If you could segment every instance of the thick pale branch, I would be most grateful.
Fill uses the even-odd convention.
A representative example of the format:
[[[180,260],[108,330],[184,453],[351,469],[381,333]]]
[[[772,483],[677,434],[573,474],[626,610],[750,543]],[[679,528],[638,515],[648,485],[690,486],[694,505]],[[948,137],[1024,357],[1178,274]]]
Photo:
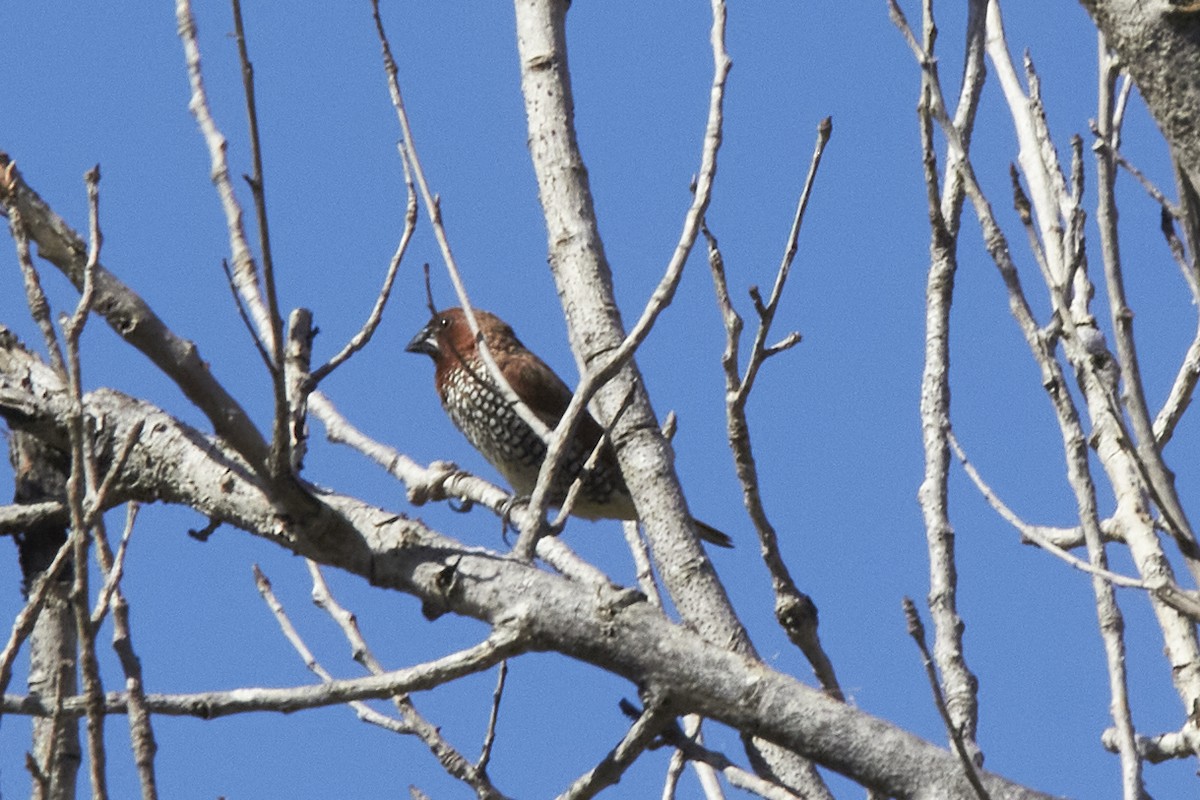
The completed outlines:
[[[710,39],[713,51],[714,69],[710,92],[710,99],[699,170],[693,186],[693,200],[686,213],[682,232],[665,271],[638,319],[619,345],[607,358],[584,371],[583,377],[554,432],[540,474],[532,505],[533,513],[538,515],[566,452],[577,423],[595,393],[622,369],[649,334],[658,317],[672,302],[686,263],[702,224],[704,213],[710,202],[717,169],[717,157],[722,138],[725,86],[732,63],[725,49],[724,38],[726,10],[723,2],[712,3],[714,20]]]
[[[574,103],[565,26],[567,4],[561,0],[515,0],[517,39],[530,151],[546,225],[550,265],[567,321],[570,340],[583,374],[605,361],[625,340],[624,327],[615,302],[611,269],[603,248],[585,163],[579,147],[574,124]],[[629,397],[629,406],[613,435],[621,470],[631,493],[665,586],[682,619],[711,641],[722,643],[741,653],[753,653],[753,646],[709,560],[693,533],[691,519],[674,467],[669,445],[662,435],[636,364],[630,362],[595,397],[602,419],[612,419]],[[814,769],[786,753],[771,753],[766,760],[793,787],[801,786],[814,797],[827,797],[829,792]],[[722,0],[712,0],[711,42],[717,66],[724,56],[725,9]],[[715,80],[709,103],[721,93]]]

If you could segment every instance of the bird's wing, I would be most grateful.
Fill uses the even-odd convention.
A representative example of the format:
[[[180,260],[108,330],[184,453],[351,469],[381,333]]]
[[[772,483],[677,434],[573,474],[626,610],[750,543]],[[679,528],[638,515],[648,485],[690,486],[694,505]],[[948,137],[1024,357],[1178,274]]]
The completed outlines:
[[[555,428],[568,407],[573,393],[551,368],[535,355],[527,352],[507,360],[502,366],[505,378],[539,419],[550,428]],[[593,448],[603,431],[589,413],[585,412],[578,423],[576,439],[587,448]]]
[[[501,366],[504,376],[514,390],[534,413],[549,427],[555,427],[568,406],[572,393],[565,383],[555,374],[551,368],[529,351],[505,359]]]

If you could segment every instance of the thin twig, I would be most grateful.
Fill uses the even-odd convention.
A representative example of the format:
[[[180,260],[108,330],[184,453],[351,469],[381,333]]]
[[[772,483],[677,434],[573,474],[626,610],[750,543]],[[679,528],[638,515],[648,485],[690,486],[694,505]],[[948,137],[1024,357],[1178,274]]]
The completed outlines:
[[[86,497],[95,491],[95,483],[87,478],[94,473],[95,462],[90,439],[86,434],[87,422],[84,411],[79,343],[94,300],[95,272],[99,261],[102,239],[99,224],[99,167],[86,172],[89,212],[89,246],[80,299],[73,314],[64,324],[64,338],[71,409],[68,422],[71,462],[66,488],[71,521],[69,538],[73,556],[73,582],[70,594],[77,632],[79,667],[86,704],[89,775],[93,796],[99,800],[107,799],[106,758],[104,736],[103,689],[95,647],[96,629],[91,623],[88,605],[88,535]]]
[[[992,508],[1021,534],[1023,540],[1031,542],[1061,559],[1070,566],[1090,575],[1100,577],[1116,586],[1138,589],[1152,593],[1162,601],[1188,617],[1200,622],[1200,601],[1195,592],[1188,592],[1181,587],[1168,575],[1158,575],[1153,578],[1141,580],[1104,569],[1076,557],[1046,535],[1046,527],[1026,523],[1005,503],[983,479],[951,431],[949,435],[949,441],[968,476]],[[1110,539],[1105,528],[1112,525],[1102,525],[1102,533],[1106,542]]]
[[[556,800],[585,800],[594,796],[604,789],[617,783],[634,761],[653,744],[656,736],[666,727],[673,724],[673,718],[669,711],[658,705],[649,704],[642,711],[621,741],[600,763],[579,778],[564,792]]]
[[[326,363],[312,372],[311,385],[315,387],[334,370],[369,343],[382,318],[395,278],[416,227],[419,207],[407,153],[401,145],[399,150],[407,191],[405,222],[401,237],[385,275],[383,283],[371,312],[358,333],[336,354]]]
[[[748,371],[744,377],[738,373],[738,343],[743,324],[730,299],[725,271],[725,262],[715,237],[706,224],[701,230],[708,245],[708,260],[719,309],[725,324],[725,350],[720,362],[725,371],[725,407],[726,435],[733,453],[733,466],[742,490],[743,502],[758,535],[763,561],[770,573],[775,597],[775,616],[791,641],[808,659],[824,691],[836,699],[844,699],[832,662],[822,647],[817,632],[817,608],[811,598],[799,590],[780,552],[778,535],[767,514],[758,480],[758,470],[750,440],[750,425],[745,412],[750,390],[754,384],[754,376]],[[751,351],[750,362],[760,362],[767,357],[761,349],[768,316],[761,313],[758,334],[755,339],[761,348]],[[792,225],[792,234],[798,234],[798,218]],[[792,252],[794,239],[789,235],[787,249]],[[818,132],[818,152],[822,145],[822,133]],[[785,254],[785,264],[791,263]],[[772,299],[778,303],[778,294]]]
[[[1154,424],[1155,436],[1161,448],[1172,438],[1175,428],[1190,404],[1196,387],[1200,382],[1200,321],[1198,321],[1197,331],[1185,354],[1166,401],[1156,417]]]
[[[240,61],[251,151],[252,174],[244,177],[251,190],[255,208],[255,214],[259,229],[259,239],[263,284],[270,320],[272,335],[272,360],[275,372],[279,371],[282,360],[282,345],[283,321],[278,302],[265,193],[265,180],[262,165],[262,150],[259,132],[253,65],[249,57],[240,0],[231,0],[236,42]],[[275,386],[277,404],[281,399],[281,385],[276,374]]]
[[[146,694],[146,710],[155,715],[192,717],[206,720],[251,712],[269,712],[285,714],[372,699],[387,699],[398,693],[427,690],[464,676],[485,670],[520,651],[515,637],[503,631],[478,645],[433,661],[376,675],[283,688],[271,687],[244,687],[233,690],[176,694]],[[53,713],[53,700],[42,696],[5,694],[0,702],[0,713],[47,717]],[[128,695],[124,692],[109,692],[102,699],[104,713],[108,715],[128,713]],[[82,717],[87,713],[85,696],[64,697],[61,713],[70,717]]]
[[[1002,518],[1016,529],[1023,539],[1030,541],[1061,559],[1072,567],[1088,574],[1101,577],[1117,586],[1153,590],[1146,582],[1096,567],[1087,561],[1078,558],[1043,536],[1039,527],[1025,522],[1003,501],[983,478],[973,463],[968,457],[953,431],[947,433],[948,440],[964,470],[986,501]]]
[[[227,259],[222,259],[221,264],[238,314],[251,339],[264,365],[270,372],[273,368],[271,358],[253,322],[250,318],[243,296],[239,291],[237,281]]]
[[[1195,266],[1189,258],[1187,251],[1175,228],[1176,218],[1172,216],[1168,208],[1162,207],[1160,214],[1160,227],[1172,256],[1192,294],[1192,301],[1194,305],[1200,305],[1200,277],[1197,273]]]
[[[157,749],[149,711],[146,706],[142,666],[133,646],[128,604],[120,585],[127,546],[133,531],[138,509],[137,503],[129,503],[126,524],[113,566],[108,576],[104,589],[112,594],[113,624],[113,647],[117,654],[126,678],[126,694],[128,701],[128,720],[134,757],[142,792],[142,800],[154,800],[158,796],[154,762]]]
[[[479,354],[503,399],[544,442],[549,440],[550,430],[517,395],[499,369],[481,333],[474,311],[452,251],[441,213],[440,199],[433,194],[417,151],[401,90],[397,65],[391,51],[390,43],[383,26],[378,0],[372,0],[372,15],[382,55],[391,101],[401,129],[401,148],[406,154],[408,163],[425,206],[449,276],[457,298],[476,342]]]
[[[426,745],[448,774],[473,788],[478,797],[496,799],[503,797],[486,774],[486,766],[474,765],[444,737],[439,728],[431,723],[418,711],[407,693],[397,693],[391,699],[400,716],[399,720],[384,717],[390,729],[398,733],[415,735]],[[354,614],[342,606],[333,595],[318,564],[308,559],[306,563],[313,583],[312,595],[314,603],[329,614],[339,626],[352,649],[353,657],[373,675],[385,674],[386,670],[374,655],[361,632]],[[501,660],[501,671],[505,670],[505,662]]]
[[[967,778],[980,800],[990,800],[990,796],[982,784],[976,766],[962,732],[951,717],[941,690],[941,686],[933,659],[926,642],[925,630],[914,602],[906,596],[902,601],[909,633],[920,652],[936,708],[946,728]]]
[[[1038,266],[1046,285],[1054,289],[1058,288],[1058,283],[1047,262],[1046,254],[1041,242],[1035,222],[1031,203],[1028,195],[1021,184],[1021,174],[1015,164],[1009,164],[1010,181],[1013,192],[1013,205],[1025,230],[1030,252],[1033,256]]]
[[[51,365],[59,374],[65,375],[66,369],[58,337],[51,319],[49,305],[31,256],[28,236],[20,209],[16,203],[6,205],[9,219],[9,226],[15,243],[18,260],[23,276],[27,302],[31,315],[42,333]],[[0,176],[0,190],[6,197],[16,192],[16,172],[15,162],[10,162]]]
[[[689,746],[703,748],[702,717],[691,714],[684,717],[683,722],[682,737],[677,737],[672,729],[662,737],[675,748],[669,765],[667,779],[664,783],[663,799],[668,800],[673,797],[674,787],[685,765],[690,763],[700,783],[705,800],[725,800],[725,794],[718,776],[718,770],[704,758],[689,758],[681,742],[686,741]],[[750,788],[739,781],[738,774],[750,775],[739,768],[734,767],[724,773],[732,785],[742,788]],[[788,797],[792,797],[791,793],[786,793]],[[770,795],[762,794],[764,798]]]
[[[226,155],[227,141],[212,116],[201,68],[201,57],[195,20],[189,0],[176,0],[177,29],[184,48],[186,65],[192,94],[189,107],[201,131],[209,151],[212,178],[217,190],[225,217],[230,243],[234,281],[267,351],[275,353],[277,345],[273,333],[275,329],[260,288],[258,270],[251,253],[243,223],[243,213],[235,193]]]
[[[271,355],[269,371],[272,382],[274,403],[270,474],[276,478],[290,473],[292,438],[289,434],[290,420],[284,364],[284,326],[279,304],[269,229],[255,91],[253,65],[249,58],[240,0],[231,0],[235,34],[241,68],[251,150],[252,174],[244,177],[251,190],[259,233],[259,244],[262,272],[262,282],[267,305],[267,320],[272,334],[267,339]]]
[[[496,737],[496,731],[499,714],[499,709],[504,690],[508,672],[507,661],[501,661],[498,667],[496,685],[493,692],[492,701],[488,722],[479,757],[475,764],[475,768],[480,774],[485,774],[491,759],[492,752]]]
[[[922,42],[919,46],[897,4],[890,3],[892,19],[919,53],[923,68],[917,113],[930,224],[930,262],[926,283],[925,338],[920,410],[925,467],[918,493],[924,523],[929,564],[928,602],[934,627],[934,651],[942,682],[941,688],[954,723],[975,760],[981,758],[976,741],[978,718],[978,683],[967,662],[957,601],[958,588],[954,529],[948,515],[948,473],[950,466],[946,437],[949,428],[950,408],[949,368],[952,302],[957,268],[957,248],[965,191],[958,165],[965,158],[972,139],[975,120],[985,78],[983,0],[969,3],[964,52],[963,82],[951,126],[963,144],[961,152],[950,148],[946,156],[944,183],[939,173],[932,111],[935,93],[940,92],[938,64],[933,54],[937,31],[931,2],[922,3]]]
[[[319,662],[290,620],[282,604],[274,593],[270,582],[257,564],[252,567],[256,586],[284,635],[299,655],[307,668],[316,675],[326,684],[332,683],[335,679]],[[362,720],[390,730],[396,730],[392,724],[396,721],[389,718],[359,700],[347,701],[350,706]],[[407,732],[406,728],[397,732]]]
[[[660,735],[664,742],[673,747],[687,759],[698,765],[703,765],[712,770],[718,771],[731,785],[768,800],[799,800],[801,796],[790,791],[781,785],[761,777],[736,764],[723,754],[705,747],[702,743],[676,727],[671,725]],[[710,791],[708,782],[702,779],[702,783],[705,787],[706,797],[722,797],[719,792]]]
[[[1143,189],[1161,208],[1172,219],[1180,217],[1180,210],[1167,197],[1165,193],[1124,155],[1111,144],[1106,142],[1100,137],[1099,128],[1095,125],[1091,128],[1098,138],[1092,147],[1108,150],[1118,166],[1125,170],[1141,185]]]
[[[108,497],[117,481],[121,477],[125,466],[134,446],[138,441],[144,427],[144,420],[139,419],[131,426],[124,439],[115,459],[94,494],[90,499],[89,506],[85,519],[85,524],[90,525],[94,523],[103,512],[108,501]]]
[[[0,652],[0,695],[6,691],[11,680],[13,665],[22,645],[33,631],[35,624],[50,591],[73,554],[73,541],[68,537],[56,553],[54,557],[33,586],[26,604],[16,616],[4,647]]]
[[[558,513],[548,527],[551,532],[560,530],[571,513],[579,493],[583,489],[584,478],[596,469],[600,459],[607,448],[612,446],[611,438],[612,432],[632,400],[632,387],[630,387],[610,422],[605,426],[575,479],[568,488]],[[538,515],[539,509],[549,502],[551,489],[549,484],[544,484],[539,480],[530,501],[529,514]],[[531,540],[527,550],[519,540],[514,550],[520,557],[528,558],[533,551]],[[527,531],[521,534],[526,537]]]
[[[115,555],[106,570],[105,581],[97,595],[96,603],[91,615],[92,624],[98,627],[106,617],[115,592],[119,592],[119,586],[124,574],[124,567],[128,544],[133,529],[133,525],[140,507],[138,503],[130,502],[127,509],[125,529]]]
[[[784,343],[769,348],[765,345],[793,262],[798,249],[798,238],[824,150],[832,133],[832,118],[826,117],[819,123],[816,140],[791,226],[787,237],[785,250],[768,299],[759,309],[759,325],[752,344],[750,358],[738,388],[736,402],[743,408],[752,389],[759,369],[768,357],[776,354],[799,342],[799,334],[793,333],[784,339]]]

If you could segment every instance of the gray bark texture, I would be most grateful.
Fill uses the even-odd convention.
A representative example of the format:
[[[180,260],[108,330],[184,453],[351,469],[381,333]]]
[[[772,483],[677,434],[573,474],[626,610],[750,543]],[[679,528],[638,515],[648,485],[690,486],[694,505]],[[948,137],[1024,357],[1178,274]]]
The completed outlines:
[[[71,570],[61,570],[59,575],[48,577],[44,573],[67,538],[66,528],[60,522],[44,521],[19,532],[15,537],[26,593],[39,580],[51,580],[44,604],[29,639],[29,693],[53,703],[56,698],[73,696],[77,691],[75,622],[69,599]],[[79,729],[74,717],[33,717],[30,756],[36,766],[33,795],[49,800],[73,800],[81,757]],[[63,453],[48,447],[36,437],[16,431],[10,438],[9,451],[16,478],[14,502],[24,504],[65,500],[67,458]]]
[[[1180,174],[1182,200],[1194,215],[1195,188],[1200,185],[1200,11],[1183,3],[1174,4],[1163,0],[1144,2],[1137,0],[1081,0],[1083,5],[1112,49],[1118,54],[1122,67],[1130,74],[1170,147]]]

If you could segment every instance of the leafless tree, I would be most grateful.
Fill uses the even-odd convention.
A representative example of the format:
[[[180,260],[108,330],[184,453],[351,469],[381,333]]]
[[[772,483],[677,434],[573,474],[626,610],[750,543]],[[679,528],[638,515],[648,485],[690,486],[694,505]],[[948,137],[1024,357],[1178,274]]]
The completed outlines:
[[[1142,798],[1145,764],[1200,755],[1199,549],[1173,470],[1192,466],[1167,448],[1200,380],[1200,331],[1187,352],[1166,402],[1152,409],[1142,380],[1120,254],[1114,181],[1124,169],[1163,207],[1164,257],[1176,259],[1195,300],[1200,302],[1196,247],[1200,239],[1200,14],[1192,3],[1085,2],[1098,27],[1099,101],[1086,159],[1082,138],[1071,139],[1066,165],[1044,113],[1033,59],[1015,67],[997,2],[970,1],[958,98],[944,96],[941,73],[956,60],[937,56],[933,0],[925,0],[917,26],[891,1],[897,37],[911,48],[931,234],[921,415],[926,469],[919,495],[929,546],[931,652],[916,604],[906,603],[910,631],[926,660],[934,702],[945,723],[948,747],[938,746],[849,704],[817,631],[816,606],[791,577],[760,491],[746,404],[763,364],[800,340],[772,330],[832,125],[822,121],[773,287],[754,292],[748,341],[706,213],[715,188],[729,69],[724,1],[712,0],[710,101],[692,196],[675,250],[652,296],[628,327],[619,314],[575,127],[564,0],[514,0],[529,149],[547,229],[549,262],[582,378],[568,412],[554,430],[537,425],[551,452],[528,504],[445,462],[424,465],[362,433],[336,409],[320,384],[370,342],[422,214],[435,235],[459,305],[473,308],[409,123],[399,74],[377,5],[374,18],[401,141],[398,157],[407,178],[407,220],[374,307],[357,334],[324,364],[312,363],[313,312],[300,308],[284,314],[273,262],[251,56],[237,0],[233,4],[252,146],[247,184],[258,237],[253,237],[207,92],[192,7],[177,0],[177,19],[191,92],[190,109],[204,137],[229,239],[227,275],[235,301],[270,377],[271,430],[263,431],[185,339],[104,261],[99,169],[88,172],[88,234],[82,237],[38,193],[37,176],[21,174],[19,152],[0,156],[0,192],[42,352],[0,327],[0,403],[18,483],[14,504],[0,508],[0,531],[18,535],[28,598],[0,655],[0,688],[9,691],[15,661],[29,644],[29,687],[3,697],[3,712],[37,719],[28,761],[35,797],[73,797],[81,764],[94,797],[108,796],[106,718],[127,717],[143,798],[156,797],[154,719],[168,714],[202,717],[347,705],[365,722],[420,739],[448,773],[485,799],[522,794],[488,771],[508,660],[547,650],[626,678],[637,694],[626,735],[584,775],[561,775],[562,797],[588,798],[613,785],[647,750],[674,749],[663,796],[673,796],[682,767],[691,762],[708,797],[721,797],[720,779],[763,797],[831,798],[824,770],[847,776],[878,798],[1031,798],[1049,796],[986,770],[977,732],[980,697],[963,640],[948,483],[955,453],[982,495],[1025,541],[1089,575],[1107,661],[1112,723],[1101,740],[1119,759],[1123,797]],[[186,505],[219,526],[231,526],[307,559],[315,600],[337,623],[367,675],[340,679],[319,662],[265,574],[256,571],[258,591],[317,682],[290,688],[158,694],[145,691],[122,580],[139,503]],[[745,505],[770,577],[778,623],[812,666],[817,688],[763,661],[695,534],[663,424],[652,410],[634,355],[669,304],[696,240],[703,240],[724,325],[727,432]],[[961,216],[970,206],[1058,423],[1077,522],[1061,528],[1021,519],[969,461],[952,428],[949,359]],[[621,586],[570,550],[547,498],[563,445],[589,405],[607,427],[640,518],[626,533],[641,576],[637,586]],[[488,509],[520,531],[511,551],[468,546],[412,517],[308,482],[303,469],[311,420],[332,440],[363,453],[404,485],[410,504],[453,502]],[[483,622],[488,632],[470,647],[403,668],[386,667],[325,581],[329,569],[363,577],[379,590],[415,596],[429,619],[451,614]],[[1134,725],[1118,586],[1154,611],[1180,703],[1177,728],[1140,733]],[[185,415],[111,389],[83,390],[79,341],[86,325],[102,323],[152,362],[194,406]],[[989,72],[1001,89],[1019,146],[1010,195],[1024,230],[1004,230],[970,153],[974,121]],[[493,668],[499,673],[482,755],[468,759],[411,696]],[[1144,97],[1176,159],[1177,201],[1146,181],[1121,153],[1121,125],[1133,87]],[[60,271],[79,291],[72,314],[53,320],[40,279],[48,267]],[[709,750],[698,733],[701,719],[735,730],[742,738],[742,753]],[[110,629],[124,687],[105,691],[97,636]],[[120,540],[108,534],[105,511],[128,507]],[[1135,571],[1127,575],[1112,566],[1112,551],[1127,550]],[[1084,175],[1099,185],[1097,208],[1084,208]],[[1034,280],[1045,284],[1044,310],[1027,293]],[[1085,222],[1090,212],[1100,235],[1089,252]]]

